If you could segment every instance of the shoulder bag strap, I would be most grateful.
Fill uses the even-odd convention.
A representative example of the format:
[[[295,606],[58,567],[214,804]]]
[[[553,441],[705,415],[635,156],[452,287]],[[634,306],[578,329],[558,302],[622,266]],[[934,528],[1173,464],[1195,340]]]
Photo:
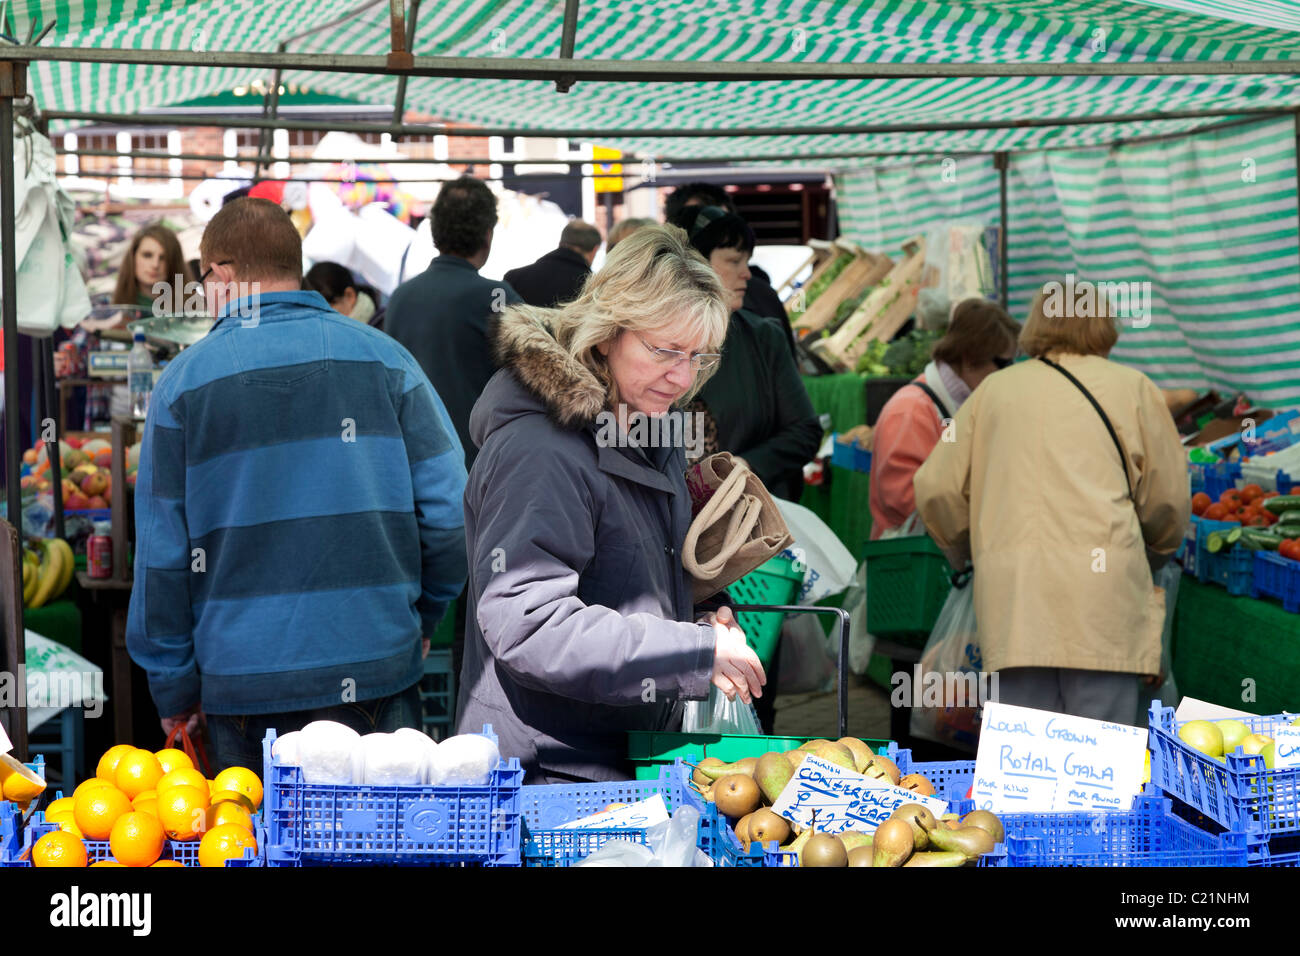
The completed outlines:
[[[1062,366],[1040,355],[1038,359],[1053,368],[1064,376],[1080,390],[1101,418],[1113,442],[1119,456],[1121,467],[1125,476],[1129,499],[1133,498],[1133,490],[1124,452],[1117,435],[1108,417],[1093,395],[1077,378]]]
[[[938,410],[942,420],[946,420],[952,417],[934,390],[927,384],[923,382],[913,382],[912,384],[923,390],[927,394]]]

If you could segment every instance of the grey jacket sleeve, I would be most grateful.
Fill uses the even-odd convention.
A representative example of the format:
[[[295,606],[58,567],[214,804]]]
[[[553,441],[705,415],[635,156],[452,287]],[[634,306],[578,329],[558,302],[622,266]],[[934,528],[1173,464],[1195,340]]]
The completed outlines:
[[[473,497],[479,503],[469,547],[477,598],[477,623],[494,658],[520,685],[586,702],[618,706],[639,705],[662,695],[699,699],[707,696],[715,646],[711,629],[692,623],[672,621],[647,613],[624,614],[608,607],[584,604],[578,595],[580,572],[598,573],[600,556],[594,552],[598,502],[574,455],[559,448],[541,448],[526,454],[495,453],[477,462],[472,483],[483,482]]]

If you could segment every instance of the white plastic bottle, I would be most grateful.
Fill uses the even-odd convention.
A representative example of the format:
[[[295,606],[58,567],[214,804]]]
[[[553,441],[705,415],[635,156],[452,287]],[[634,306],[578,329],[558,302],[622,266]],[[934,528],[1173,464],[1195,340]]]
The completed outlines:
[[[144,332],[135,332],[134,337],[134,344],[128,359],[128,381],[131,403],[131,413],[134,418],[142,420],[146,418],[148,407],[153,385],[153,361],[145,343]]]

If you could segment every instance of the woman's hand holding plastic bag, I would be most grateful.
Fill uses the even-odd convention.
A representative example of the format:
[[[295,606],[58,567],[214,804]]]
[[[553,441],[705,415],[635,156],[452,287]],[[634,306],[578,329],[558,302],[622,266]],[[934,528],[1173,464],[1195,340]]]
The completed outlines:
[[[713,625],[716,637],[714,662],[711,681],[729,699],[734,699],[738,694],[744,703],[751,704],[753,697],[762,697],[762,687],[766,682],[765,672],[756,654],[747,642],[744,633],[739,627],[730,608],[725,606],[705,619]]]

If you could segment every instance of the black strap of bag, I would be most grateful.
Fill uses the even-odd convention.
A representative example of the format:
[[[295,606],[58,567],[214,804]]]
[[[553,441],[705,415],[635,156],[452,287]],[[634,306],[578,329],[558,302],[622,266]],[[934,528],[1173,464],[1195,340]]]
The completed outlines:
[[[1121,467],[1125,476],[1129,499],[1133,498],[1133,490],[1128,470],[1126,458],[1116,432],[1106,414],[1092,394],[1077,378],[1062,366],[1040,355],[1038,359],[1062,374],[1080,390],[1100,416],[1113,442],[1119,456]]]
[[[933,389],[923,382],[914,382],[912,383],[924,391],[929,397],[939,411],[942,420],[947,420],[952,417],[938,396]]]

